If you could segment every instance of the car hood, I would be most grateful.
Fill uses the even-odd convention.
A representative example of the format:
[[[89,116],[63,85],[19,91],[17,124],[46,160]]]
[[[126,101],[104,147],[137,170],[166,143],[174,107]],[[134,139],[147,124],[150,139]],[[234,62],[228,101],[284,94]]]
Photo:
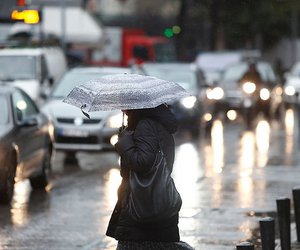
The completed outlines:
[[[42,106],[41,111],[47,115],[53,118],[62,117],[66,118],[81,117],[85,117],[79,108],[63,102],[62,99],[58,99],[54,100],[51,100],[47,102]],[[122,111],[97,111],[95,112],[89,112],[90,118],[93,119],[93,118],[98,119],[104,119],[113,115],[116,114],[120,113]]]
[[[298,77],[291,77],[289,78],[288,78],[286,83],[285,86],[292,86],[298,89],[300,88],[300,78]]]

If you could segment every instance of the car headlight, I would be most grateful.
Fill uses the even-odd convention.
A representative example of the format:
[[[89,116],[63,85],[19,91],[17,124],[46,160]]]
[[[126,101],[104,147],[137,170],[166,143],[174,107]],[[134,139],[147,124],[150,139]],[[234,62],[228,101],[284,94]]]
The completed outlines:
[[[243,91],[247,94],[251,94],[255,92],[256,88],[256,87],[255,83],[251,82],[246,82],[244,83],[243,83],[242,87]]]
[[[107,122],[107,126],[111,128],[118,128],[122,126],[122,124],[123,114],[121,113],[114,115],[108,118]],[[123,121],[126,122],[127,122],[127,120]],[[126,117],[125,118],[126,120]]]
[[[219,100],[223,98],[224,96],[224,92],[222,88],[220,87],[216,87],[212,89],[208,89],[206,93],[208,99],[211,100]]]
[[[284,93],[289,96],[291,96],[295,95],[296,91],[294,87],[292,86],[286,86],[284,90]]]
[[[190,97],[186,97],[180,100],[180,102],[185,108],[190,109],[194,107],[197,100],[198,99],[194,96],[188,96]]]
[[[270,97],[270,91],[268,89],[264,88],[261,89],[259,94],[261,99],[264,100],[268,100]]]

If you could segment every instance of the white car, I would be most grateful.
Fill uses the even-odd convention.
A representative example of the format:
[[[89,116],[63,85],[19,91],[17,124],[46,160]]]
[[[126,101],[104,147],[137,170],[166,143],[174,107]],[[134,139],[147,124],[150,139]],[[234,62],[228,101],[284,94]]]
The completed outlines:
[[[42,111],[47,114],[52,121],[54,129],[54,148],[55,150],[67,152],[70,156],[79,151],[84,151],[89,152],[96,151],[113,150],[113,145],[116,141],[118,130],[122,125],[122,120],[123,116],[121,111],[103,111],[91,112],[89,113],[90,119],[83,114],[80,109],[77,108],[62,101],[74,87],[92,79],[96,79],[105,75],[125,73],[130,73],[130,68],[112,67],[79,67],[70,70],[55,84],[51,93],[42,107]]]
[[[284,90],[283,97],[284,103],[288,105],[291,104],[295,104],[299,102],[300,84],[300,62],[298,62],[292,67],[290,72],[286,74],[286,78],[284,86]]]

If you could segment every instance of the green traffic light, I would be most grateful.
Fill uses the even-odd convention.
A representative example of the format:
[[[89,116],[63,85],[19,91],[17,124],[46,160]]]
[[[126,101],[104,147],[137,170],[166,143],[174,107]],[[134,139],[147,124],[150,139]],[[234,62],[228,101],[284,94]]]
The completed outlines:
[[[164,36],[168,38],[170,38],[174,36],[173,30],[170,28],[166,28],[164,31]]]

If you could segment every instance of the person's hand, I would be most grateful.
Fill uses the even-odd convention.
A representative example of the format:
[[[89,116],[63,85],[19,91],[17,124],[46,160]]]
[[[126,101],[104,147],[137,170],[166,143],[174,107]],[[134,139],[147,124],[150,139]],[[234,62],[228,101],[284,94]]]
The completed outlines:
[[[124,130],[126,130],[127,127],[123,125],[119,128],[118,133],[119,136]]]
[[[119,128],[118,137],[120,138],[126,136],[132,136],[134,131],[128,130],[127,127],[123,126]]]
[[[119,131],[118,138],[118,142],[113,146],[120,155],[124,152],[130,148],[134,146],[133,139],[133,135],[134,131],[130,131],[130,130],[125,129],[120,132]]]

